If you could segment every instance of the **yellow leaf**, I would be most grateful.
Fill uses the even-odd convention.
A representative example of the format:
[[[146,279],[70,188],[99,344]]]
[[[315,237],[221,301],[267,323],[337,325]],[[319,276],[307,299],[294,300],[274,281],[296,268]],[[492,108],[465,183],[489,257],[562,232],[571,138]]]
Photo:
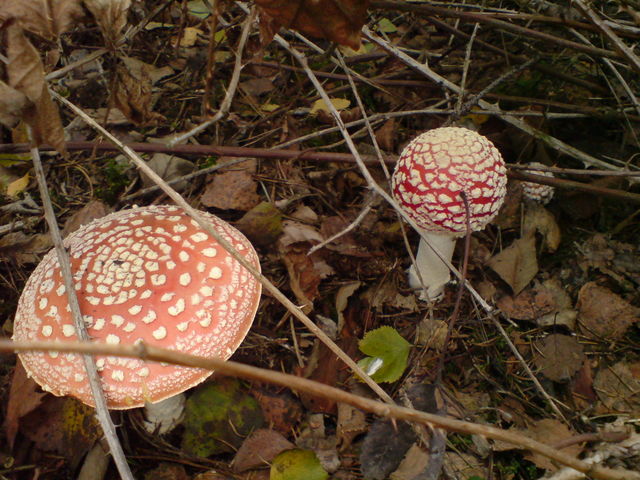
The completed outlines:
[[[22,177],[12,182],[7,186],[7,190],[6,194],[11,197],[15,197],[16,196],[27,188],[30,179],[28,173]]]
[[[323,99],[319,99],[313,103],[310,114],[316,114],[320,111],[324,111],[329,113],[329,109]],[[335,98],[331,98],[331,102],[335,108],[338,111],[347,109],[350,105],[350,101],[347,99]]]
[[[266,104],[262,104],[260,107],[261,110],[267,112],[272,112],[276,110],[280,107],[278,104],[268,103],[264,103]]]

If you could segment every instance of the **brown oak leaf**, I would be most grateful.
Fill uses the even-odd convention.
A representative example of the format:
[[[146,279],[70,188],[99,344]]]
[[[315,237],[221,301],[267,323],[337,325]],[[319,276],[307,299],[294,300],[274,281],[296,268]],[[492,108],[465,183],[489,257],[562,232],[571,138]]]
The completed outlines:
[[[264,43],[270,41],[274,34],[282,27],[293,29],[307,35],[319,38],[324,38],[342,45],[346,45],[356,50],[360,48],[360,31],[366,20],[366,16],[369,0],[256,0],[260,14],[261,33]]]

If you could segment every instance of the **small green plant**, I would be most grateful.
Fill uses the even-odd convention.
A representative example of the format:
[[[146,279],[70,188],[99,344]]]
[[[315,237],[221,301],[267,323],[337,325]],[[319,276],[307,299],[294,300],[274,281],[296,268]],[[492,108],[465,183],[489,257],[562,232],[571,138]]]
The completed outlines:
[[[128,164],[119,163],[116,159],[112,158],[107,160],[103,170],[103,184],[96,189],[97,196],[104,201],[110,204],[114,203],[117,199],[118,195],[122,192],[130,180],[126,172],[129,168]]]

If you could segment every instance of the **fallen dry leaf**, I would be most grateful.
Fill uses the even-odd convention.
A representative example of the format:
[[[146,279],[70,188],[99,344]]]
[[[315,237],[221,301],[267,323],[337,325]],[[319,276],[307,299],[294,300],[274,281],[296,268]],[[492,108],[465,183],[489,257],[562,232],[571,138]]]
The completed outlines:
[[[444,455],[444,466],[447,472],[450,472],[455,475],[455,478],[467,479],[476,478],[488,478],[487,470],[483,462],[477,457],[468,453],[446,451]]]
[[[47,143],[53,146],[62,154],[66,156],[64,133],[57,106],[53,102],[49,93],[44,75],[44,68],[38,52],[25,35],[21,27],[17,24],[10,24],[5,29],[5,36],[7,47],[6,54],[8,58],[6,69],[9,85],[26,96],[33,105],[25,110],[23,119],[32,129],[33,138],[37,145]]]
[[[535,241],[535,237],[529,236],[514,241],[511,245],[491,258],[488,263],[489,267],[493,269],[512,289],[516,295],[522,291],[536,275],[538,271],[538,265],[536,256]]]
[[[62,236],[65,237],[79,228],[83,225],[87,224],[94,220],[105,216],[111,212],[111,210],[106,204],[99,200],[92,200],[83,207],[68,218],[64,225]]]
[[[582,331],[585,335],[612,340],[620,339],[631,325],[640,321],[640,309],[631,305],[621,297],[608,289],[600,286],[593,282],[589,282],[579,290],[577,306],[579,323]]]
[[[504,295],[497,302],[497,306],[512,319],[520,320],[535,321],[538,326],[564,325],[573,331],[577,314],[572,307],[571,299],[558,280],[551,278],[542,283],[526,289],[515,296]]]
[[[261,34],[264,43],[268,43],[276,32],[282,27],[293,29],[310,36],[326,39],[358,50],[360,46],[360,31],[365,22],[369,0],[256,0],[259,9]]]
[[[19,360],[16,365],[11,383],[4,425],[6,429],[6,437],[10,447],[13,448],[13,444],[18,430],[20,418],[35,410],[42,402],[42,400],[47,394],[39,391],[39,387],[32,379],[28,378],[25,369]]]
[[[258,429],[253,432],[245,439],[235,455],[232,464],[233,471],[238,472],[243,472],[247,470],[268,466],[277,455],[283,451],[295,448],[295,445],[287,440],[283,435],[273,430],[265,429]]]
[[[55,40],[63,33],[73,27],[84,14],[81,5],[81,0],[58,0],[54,1],[44,0],[1,0],[0,5],[0,19],[4,21],[11,17],[16,18],[21,27],[48,40]]]
[[[393,152],[395,148],[395,144],[397,137],[396,126],[396,122],[393,118],[384,122],[384,124],[375,131],[375,137],[378,144],[381,149],[389,152]]]
[[[258,402],[262,410],[265,421],[271,428],[284,435],[290,435],[293,430],[299,421],[303,410],[299,400],[291,393],[287,390],[274,391],[266,387],[252,389],[252,394]]]
[[[344,403],[338,403],[338,409],[336,430],[336,434],[340,452],[348,449],[355,437],[367,431],[368,425],[365,413],[361,410]]]
[[[5,194],[10,197],[17,197],[21,193],[28,187],[30,179],[29,172],[23,176],[15,180],[8,185]]]
[[[272,203],[266,202],[261,202],[250,210],[237,221],[235,225],[254,245],[264,247],[276,242],[278,238],[282,233],[282,213]]]
[[[561,240],[561,233],[560,228],[556,221],[554,216],[544,207],[537,203],[527,205],[523,220],[523,237],[532,236],[536,231],[542,235],[543,239],[543,247],[547,250],[553,252],[558,248]]]
[[[552,294],[547,290],[537,285],[521,292],[515,296],[506,295],[502,297],[497,301],[497,305],[503,313],[516,320],[534,320],[543,315],[554,311],[556,306]]]
[[[580,245],[580,250],[584,257],[579,263],[582,269],[586,271],[591,268],[597,269],[612,278],[626,291],[634,292],[640,282],[640,252],[637,248],[637,245],[615,241],[601,234],[597,234]]]
[[[115,84],[111,93],[111,103],[122,112],[129,120],[138,125],[148,125],[156,123],[164,118],[158,113],[152,111],[152,83],[149,68],[142,62],[128,62],[125,56],[116,68]]]
[[[557,443],[570,438],[576,435],[575,431],[570,430],[566,425],[555,419],[543,419],[536,422],[524,432],[526,434],[535,440],[546,443],[550,442]],[[538,467],[546,470],[555,471],[558,469],[557,465],[547,457],[536,453],[526,453],[525,458],[532,462]],[[577,458],[584,448],[579,444],[574,444],[565,448],[561,449],[561,452],[569,456]]]
[[[533,362],[543,375],[552,380],[558,382],[564,382],[570,380],[573,375],[580,369],[585,359],[584,348],[579,342],[576,337],[559,334],[551,334],[534,344],[533,353]]]
[[[226,171],[212,175],[200,199],[203,205],[225,210],[230,209],[248,211],[260,203],[260,198],[256,191],[257,189],[257,183],[253,177],[256,170],[256,163],[255,158],[235,165]]]
[[[93,408],[86,405],[72,397],[56,397],[49,395],[43,399],[43,403],[20,420],[20,432],[33,441],[38,449],[49,452],[56,452],[63,456],[69,461],[72,469],[76,467],[81,458],[85,455],[102,433]]]
[[[28,235],[23,232],[12,232],[0,238],[0,259],[4,259],[19,265],[31,263],[38,263],[41,259],[42,255],[52,248],[52,243],[51,238],[49,234],[40,234]]]
[[[6,83],[0,80],[0,123],[9,129],[13,128],[17,125],[24,115],[26,111],[32,104],[24,94],[6,84]]]
[[[108,45],[117,46],[122,36],[123,30],[127,23],[127,14],[132,0],[111,0],[107,1],[101,0],[84,0],[84,4],[93,15]]]
[[[640,363],[630,363],[620,362],[616,364],[602,369],[596,374],[594,381],[593,387],[601,401],[606,408],[602,413],[628,413],[631,417],[636,418],[640,417]]]
[[[165,181],[171,181],[194,172],[197,167],[193,162],[176,156],[159,152],[153,154],[147,165]],[[176,191],[181,192],[185,190],[191,183],[185,179],[171,185]],[[155,185],[155,182],[145,174],[141,172],[141,177],[144,187],[149,187]]]
[[[319,292],[318,288],[321,280],[320,274],[315,270],[313,261],[307,254],[310,245],[306,243],[302,243],[297,246],[292,246],[288,247],[282,258],[288,273],[290,286],[298,302],[300,307],[306,314],[313,310],[313,301],[319,296]]]

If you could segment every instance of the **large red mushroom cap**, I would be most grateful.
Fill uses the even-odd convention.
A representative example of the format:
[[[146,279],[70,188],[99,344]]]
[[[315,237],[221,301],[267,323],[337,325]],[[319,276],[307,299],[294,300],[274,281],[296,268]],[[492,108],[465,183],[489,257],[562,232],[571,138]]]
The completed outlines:
[[[444,127],[428,131],[418,136],[405,147],[397,163],[392,180],[392,192],[397,202],[420,227],[427,231],[439,233],[448,233],[459,236],[466,232],[466,216],[464,202],[459,192],[465,191],[470,211],[470,226],[473,231],[481,230],[497,213],[504,199],[507,181],[505,164],[499,152],[487,138],[471,130],[455,127]]]
[[[96,220],[68,236],[64,242],[69,252],[76,290],[89,336],[97,343],[130,344],[143,341],[149,344],[205,357],[228,359],[243,340],[251,325],[258,306],[262,285],[236,260],[178,206],[150,206],[121,211]],[[96,356],[96,363],[100,373],[108,406],[115,409],[126,409],[165,399],[200,383],[210,375],[211,371],[124,358]],[[19,302],[14,324],[13,340],[77,341],[56,252],[52,251],[47,254],[28,280]],[[56,395],[71,395],[92,406],[93,402],[81,355],[34,352],[18,355],[27,372],[44,389]],[[220,234],[259,271],[260,267],[257,254],[248,240],[236,229],[213,215],[201,212]]]

